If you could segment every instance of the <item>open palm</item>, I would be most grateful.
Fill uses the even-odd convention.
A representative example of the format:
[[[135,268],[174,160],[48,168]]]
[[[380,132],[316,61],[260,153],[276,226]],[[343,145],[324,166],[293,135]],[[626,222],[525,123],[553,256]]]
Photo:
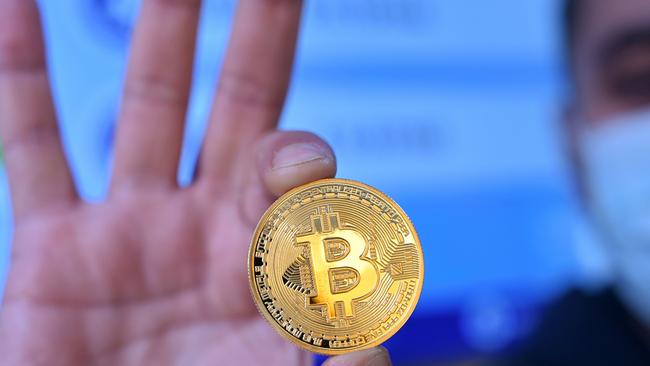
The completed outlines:
[[[117,134],[115,164],[108,199],[93,205],[79,200],[61,146],[49,87],[37,7],[31,0],[0,0],[0,131],[7,161],[15,224],[12,264],[0,315],[0,365],[256,365],[308,365],[310,357],[279,337],[255,311],[247,288],[246,251],[255,223],[274,197],[295,186],[316,179],[334,176],[335,162],[331,150],[322,140],[309,133],[275,131],[289,82],[301,7],[300,1],[242,0],[237,10],[232,37],[224,63],[195,180],[189,187],[177,187],[176,175],[191,81],[194,46],[201,2],[197,0],[145,0],[134,36]],[[331,363],[351,364],[386,361],[382,350],[360,355],[332,359]]]

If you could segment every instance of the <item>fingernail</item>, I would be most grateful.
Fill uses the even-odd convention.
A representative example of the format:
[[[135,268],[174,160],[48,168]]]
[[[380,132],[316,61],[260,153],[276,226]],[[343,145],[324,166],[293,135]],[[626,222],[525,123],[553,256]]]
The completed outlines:
[[[391,364],[390,357],[386,349],[382,347],[377,347],[367,350],[359,351],[330,358],[324,365],[331,366],[390,366]]]
[[[272,169],[275,170],[296,166],[320,160],[326,161],[332,157],[329,151],[320,145],[313,143],[295,143],[284,147],[275,153],[272,162]]]
[[[376,348],[374,353],[368,360],[365,364],[365,366],[390,366],[391,362],[390,357],[385,349],[381,348]]]

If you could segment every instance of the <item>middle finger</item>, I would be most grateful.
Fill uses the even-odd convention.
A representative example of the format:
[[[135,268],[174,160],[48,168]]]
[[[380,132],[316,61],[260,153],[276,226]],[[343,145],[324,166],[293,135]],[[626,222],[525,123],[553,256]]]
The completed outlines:
[[[114,188],[155,183],[170,186],[175,186],[186,113],[190,90],[197,29],[201,5],[201,0],[145,0],[135,32],[127,75],[119,125],[117,133],[115,166],[112,184]]]

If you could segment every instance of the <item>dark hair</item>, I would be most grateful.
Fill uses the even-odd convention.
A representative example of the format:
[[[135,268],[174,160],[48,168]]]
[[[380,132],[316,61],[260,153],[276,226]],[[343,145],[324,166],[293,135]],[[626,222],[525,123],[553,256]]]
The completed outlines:
[[[565,38],[567,46],[567,50],[571,51],[574,45],[577,35],[580,21],[582,2],[581,0],[565,0],[564,5],[563,23],[564,29]]]
[[[562,18],[564,53],[564,71],[566,79],[568,82],[567,86],[568,88],[567,92],[574,93],[569,90],[573,90],[573,85],[575,82],[575,64],[574,53],[578,36],[579,26],[581,22],[582,12],[582,0],[563,0]]]

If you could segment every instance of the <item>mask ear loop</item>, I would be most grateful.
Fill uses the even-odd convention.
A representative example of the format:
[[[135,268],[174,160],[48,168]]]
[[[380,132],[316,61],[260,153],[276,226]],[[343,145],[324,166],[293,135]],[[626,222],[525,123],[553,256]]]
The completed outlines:
[[[585,129],[588,123],[581,119],[577,110],[576,103],[572,102],[565,106],[563,117],[564,123],[561,148],[568,166],[567,173],[572,184],[570,189],[572,200],[574,225],[572,245],[574,261],[577,268],[577,286],[588,292],[596,292],[612,284],[611,261],[598,234],[597,226],[594,222],[594,207],[589,204],[591,196],[588,181],[588,173],[585,162],[585,140],[588,133]]]
[[[578,286],[588,292],[596,292],[613,284],[612,260],[604,243],[602,230],[598,230],[601,219],[599,211],[593,203],[593,195],[590,182],[592,173],[588,168],[588,142],[592,133],[588,126],[593,125],[581,117],[574,102],[564,109],[565,126],[563,138],[563,152],[569,166],[567,174],[572,184],[571,191],[573,199],[575,229],[573,237],[573,246],[575,259],[578,269]]]

